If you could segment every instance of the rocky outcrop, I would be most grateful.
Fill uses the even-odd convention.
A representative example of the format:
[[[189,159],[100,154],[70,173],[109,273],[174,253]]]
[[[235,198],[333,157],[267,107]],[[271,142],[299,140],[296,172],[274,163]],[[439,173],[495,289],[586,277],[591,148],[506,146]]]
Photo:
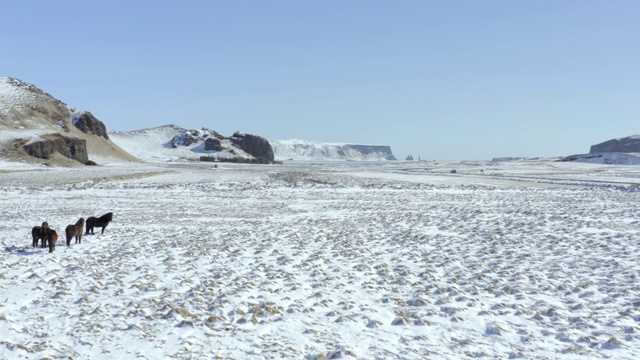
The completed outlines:
[[[627,153],[633,153],[640,152],[640,135],[631,136],[622,138],[609,140],[602,143],[591,146],[589,154],[600,153],[616,152]]]
[[[52,153],[56,152],[68,158],[77,160],[84,164],[88,162],[88,156],[86,139],[72,138],[56,134],[45,135],[41,140],[32,141],[23,145],[24,150],[31,156],[43,159],[49,159]]]
[[[256,135],[241,133],[243,132],[236,132],[230,139],[232,143],[247,153],[253,156],[262,163],[270,164],[274,163],[275,159],[273,149],[270,144],[265,138]]]
[[[205,141],[209,139],[222,139],[224,137],[215,131],[205,128],[200,129],[186,130],[181,134],[176,136],[170,141],[171,147],[176,148],[179,146],[190,146],[200,142]]]
[[[105,124],[93,116],[89,111],[83,111],[78,113],[74,113],[73,116],[72,123],[79,129],[83,132],[89,134],[93,134],[104,138],[108,140],[109,139],[106,128]]]
[[[224,149],[221,144],[221,143],[220,139],[216,138],[207,138],[204,143],[204,150],[207,151],[223,151]]]

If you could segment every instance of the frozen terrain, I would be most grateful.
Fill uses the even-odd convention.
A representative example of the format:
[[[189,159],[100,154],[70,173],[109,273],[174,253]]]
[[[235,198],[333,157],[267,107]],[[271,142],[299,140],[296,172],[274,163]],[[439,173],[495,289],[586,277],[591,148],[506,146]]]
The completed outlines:
[[[0,358],[149,359],[167,358],[230,359],[326,359],[405,359],[516,358],[555,359],[600,358],[635,359],[640,352],[640,219],[639,167],[538,161],[490,162],[411,162],[257,165],[214,165],[210,163],[121,163],[101,159],[102,166],[70,169],[0,162],[0,200],[3,204],[0,241]],[[31,247],[30,228],[46,220],[60,234],[80,217],[99,216],[112,210],[114,218],[103,234],[85,235],[81,243],[66,247],[62,235],[54,252]]]

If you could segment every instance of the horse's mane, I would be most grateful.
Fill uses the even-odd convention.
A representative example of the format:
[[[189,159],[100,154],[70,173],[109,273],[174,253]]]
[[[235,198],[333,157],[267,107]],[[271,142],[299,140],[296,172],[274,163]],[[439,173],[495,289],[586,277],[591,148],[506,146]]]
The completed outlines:
[[[113,213],[111,212],[108,213],[103,215],[99,218],[99,221],[112,221]]]

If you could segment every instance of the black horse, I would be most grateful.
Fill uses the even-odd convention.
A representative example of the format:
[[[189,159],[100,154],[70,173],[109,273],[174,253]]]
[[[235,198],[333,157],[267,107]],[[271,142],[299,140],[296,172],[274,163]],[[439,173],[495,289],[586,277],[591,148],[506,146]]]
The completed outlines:
[[[47,243],[47,236],[48,224],[47,222],[43,222],[41,226],[36,226],[32,228],[32,243],[33,247],[38,247],[38,240],[39,240],[43,241],[42,242],[41,248],[42,246],[44,248]]]
[[[85,234],[89,234],[89,232],[94,235],[94,227],[101,227],[102,229],[101,233],[103,234],[105,229],[112,220],[113,216],[112,212],[108,212],[110,213],[105,214],[98,218],[94,217],[89,217],[86,221],[86,230]]]

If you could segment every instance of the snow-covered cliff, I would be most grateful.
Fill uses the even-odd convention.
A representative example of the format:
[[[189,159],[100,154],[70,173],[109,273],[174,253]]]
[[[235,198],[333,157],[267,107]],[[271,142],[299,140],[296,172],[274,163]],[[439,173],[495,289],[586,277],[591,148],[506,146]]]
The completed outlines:
[[[340,143],[332,143],[294,139],[290,140],[269,140],[274,152],[276,160],[284,161],[288,160],[307,161],[331,161],[338,160],[369,161],[396,160],[389,146],[383,145],[371,145]]]

